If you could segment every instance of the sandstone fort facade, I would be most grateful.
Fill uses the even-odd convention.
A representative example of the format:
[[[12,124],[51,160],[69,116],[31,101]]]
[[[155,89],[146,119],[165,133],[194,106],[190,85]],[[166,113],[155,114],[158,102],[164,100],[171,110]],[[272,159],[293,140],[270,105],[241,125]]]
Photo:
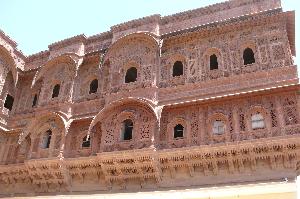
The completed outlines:
[[[280,0],[232,0],[225,2],[168,16],[153,15],[114,26],[109,31],[88,37],[80,35],[50,44],[47,50],[28,56],[23,55],[17,48],[17,44],[1,30],[0,39],[0,197],[37,196],[57,197],[88,197],[95,193],[98,197],[169,198],[296,198],[296,181],[300,168],[300,100],[297,67],[292,61],[295,54],[295,11],[283,12]]]

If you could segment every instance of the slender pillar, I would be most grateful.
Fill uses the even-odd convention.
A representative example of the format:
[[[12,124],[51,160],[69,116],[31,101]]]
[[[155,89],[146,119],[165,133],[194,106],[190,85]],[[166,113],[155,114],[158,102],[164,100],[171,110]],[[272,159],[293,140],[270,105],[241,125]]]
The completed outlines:
[[[239,125],[239,116],[238,109],[235,105],[233,108],[232,116],[233,122],[233,127],[234,137],[235,141],[238,141],[239,139],[240,126]]]
[[[283,129],[284,125],[284,117],[283,108],[280,102],[279,98],[277,98],[275,102],[276,115],[277,117],[278,125],[279,129],[280,127],[281,135],[284,135],[285,133]]]

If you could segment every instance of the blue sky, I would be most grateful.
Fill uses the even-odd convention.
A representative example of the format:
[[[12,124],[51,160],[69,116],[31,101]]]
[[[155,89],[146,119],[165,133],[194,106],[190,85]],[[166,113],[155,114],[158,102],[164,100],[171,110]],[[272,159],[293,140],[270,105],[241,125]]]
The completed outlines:
[[[154,14],[160,14],[163,16],[216,3],[223,1],[218,0],[109,0],[107,1],[95,0],[14,0],[0,0],[0,28],[14,40],[18,43],[18,47],[26,56],[47,49],[49,44],[70,37],[83,33],[88,36],[109,30],[111,26],[134,19]],[[300,12],[299,3],[295,0],[282,0],[282,4],[284,11],[289,10],[296,10],[296,33],[299,33],[299,27],[298,25]],[[296,36],[297,53],[300,53],[299,48],[299,37]],[[298,56],[297,63],[299,63],[300,56]]]

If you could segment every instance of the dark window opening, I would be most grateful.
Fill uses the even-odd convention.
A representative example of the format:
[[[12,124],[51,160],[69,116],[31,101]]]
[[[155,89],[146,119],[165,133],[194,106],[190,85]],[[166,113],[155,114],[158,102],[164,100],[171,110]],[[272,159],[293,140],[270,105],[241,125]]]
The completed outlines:
[[[90,83],[90,87],[89,94],[94,93],[96,93],[98,89],[98,81],[99,80],[95,79]]]
[[[38,99],[37,94],[35,94],[33,99],[32,106],[33,107],[35,107],[37,105],[37,101]]]
[[[131,140],[132,138],[133,124],[132,120],[128,119],[127,119],[123,121],[123,125],[122,140]]]
[[[128,83],[137,81],[137,69],[134,67],[132,67],[128,69],[126,73],[125,79],[125,83]]]
[[[4,107],[10,110],[11,112],[13,105],[14,99],[11,95],[7,94],[4,105]]]
[[[181,61],[176,61],[173,66],[173,77],[178,76],[184,75],[183,74],[183,65]]]
[[[245,65],[256,63],[255,62],[254,54],[251,48],[246,48],[243,53],[244,66]]]
[[[86,135],[83,139],[82,144],[82,148],[86,148],[90,147],[90,136],[87,140],[87,136]]]
[[[180,124],[177,124],[174,128],[174,138],[182,138],[183,136],[184,127]]]
[[[218,63],[217,56],[214,54],[210,56],[210,70],[213,70],[218,69]]]
[[[58,97],[60,90],[60,84],[56,84],[53,89],[52,98]]]
[[[43,138],[42,148],[46,149],[50,147],[51,139],[52,135],[52,131],[51,130],[47,130],[44,137]]]

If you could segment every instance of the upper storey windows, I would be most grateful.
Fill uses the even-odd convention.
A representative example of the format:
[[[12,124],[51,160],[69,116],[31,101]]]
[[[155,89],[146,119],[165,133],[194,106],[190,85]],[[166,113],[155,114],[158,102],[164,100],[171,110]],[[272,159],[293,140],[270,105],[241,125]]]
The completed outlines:
[[[253,130],[257,129],[261,129],[265,128],[265,121],[263,115],[261,113],[257,113],[251,116],[251,126]]]
[[[50,130],[48,130],[44,133],[42,141],[41,146],[43,149],[48,149],[50,146],[52,134],[52,131]]]
[[[58,97],[60,90],[60,84],[56,84],[53,88],[52,94],[52,98],[54,98]]]
[[[134,67],[129,68],[126,72],[125,79],[125,83],[136,82],[137,80],[137,69]]]
[[[246,48],[243,52],[243,57],[244,65],[252,64],[255,63],[254,53],[252,49],[250,48]]]
[[[213,123],[213,129],[212,127],[213,133],[214,134],[223,134],[225,131],[225,125],[224,121],[220,120],[215,120]]]
[[[173,71],[172,76],[174,77],[183,75],[183,67],[184,69],[182,62],[180,61],[176,61],[173,66]]]
[[[89,94],[96,93],[97,93],[98,87],[98,79],[95,79],[91,81],[90,86]]]
[[[210,55],[210,70],[213,70],[218,69],[218,59],[216,55],[217,54],[214,54]]]
[[[121,136],[121,140],[130,140],[132,139],[133,125],[133,121],[131,119],[127,119],[123,121],[122,125]]]
[[[35,94],[33,98],[32,105],[32,107],[36,107],[38,98],[37,94]]]
[[[4,105],[4,107],[10,110],[11,111],[13,106],[14,100],[13,96],[12,96],[9,94],[7,94]]]
[[[174,137],[175,139],[182,138],[183,138],[184,134],[184,126],[180,124],[177,124],[174,128]]]

